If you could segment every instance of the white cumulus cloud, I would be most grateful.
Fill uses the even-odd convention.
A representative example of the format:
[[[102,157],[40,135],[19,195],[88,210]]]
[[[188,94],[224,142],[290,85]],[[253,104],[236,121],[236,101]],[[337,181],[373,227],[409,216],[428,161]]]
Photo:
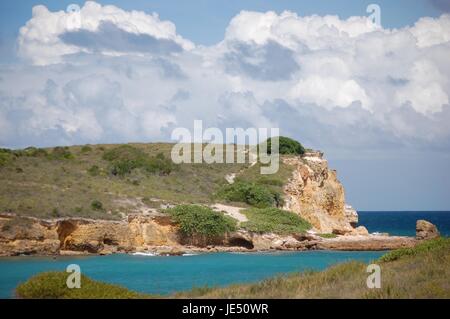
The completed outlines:
[[[450,105],[450,15],[444,14],[438,18],[422,18],[413,26],[400,29],[386,29],[372,25],[366,17],[354,17],[344,20],[336,16],[301,16],[292,12],[241,12],[230,21],[223,40],[212,46],[197,45],[178,35],[172,22],[160,20],[157,14],[124,10],[87,1],[80,11],[80,23],[73,26],[71,12],[51,12],[43,6],[34,7],[32,18],[21,28],[18,40],[18,52],[24,59],[20,65],[0,65],[0,144],[8,146],[46,145],[83,143],[167,140],[176,126],[191,127],[195,119],[203,119],[205,126],[280,127],[282,133],[298,138],[310,147],[350,149],[431,148],[450,150]]]

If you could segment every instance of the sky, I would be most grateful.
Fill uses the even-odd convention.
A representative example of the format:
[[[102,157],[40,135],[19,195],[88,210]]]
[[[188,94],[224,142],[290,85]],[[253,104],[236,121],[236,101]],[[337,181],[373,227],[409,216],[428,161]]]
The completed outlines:
[[[127,1],[119,0],[99,1],[23,0],[0,2],[0,146],[14,148],[79,144],[170,141],[171,132],[177,127],[191,128],[195,119],[202,119],[205,127],[279,127],[282,134],[299,140],[306,146],[323,151],[345,186],[347,201],[359,210],[450,210],[450,15],[450,0],[341,1],[255,0]],[[379,6],[381,20],[374,24],[366,9],[373,1]],[[82,11],[73,12],[73,4],[77,4]]]

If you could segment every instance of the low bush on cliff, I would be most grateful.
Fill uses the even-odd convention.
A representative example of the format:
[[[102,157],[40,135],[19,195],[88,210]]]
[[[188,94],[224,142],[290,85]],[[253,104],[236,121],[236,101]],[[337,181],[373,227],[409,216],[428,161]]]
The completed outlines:
[[[103,210],[103,203],[97,200],[95,200],[91,202],[91,209],[99,211]]]
[[[149,156],[141,150],[135,147],[128,145],[122,145],[104,153],[103,158],[111,163],[110,166],[110,171],[112,175],[120,176],[124,176],[131,173],[135,169],[140,168],[149,173],[158,173],[161,175],[167,175],[171,173],[174,168],[173,162],[165,157],[164,154],[160,153],[155,156]]]
[[[179,229],[183,236],[194,239],[194,241],[207,242],[208,240],[223,236],[228,232],[234,231],[236,228],[236,221],[233,219],[221,213],[214,211],[208,207],[195,205],[180,205],[173,208],[165,210],[179,226]]]
[[[81,277],[81,289],[69,289],[66,283],[69,273],[63,272],[48,272],[36,275],[24,283],[20,284],[16,289],[16,294],[18,298],[33,299],[125,299],[148,298],[151,296],[149,295],[137,293],[117,285],[108,284],[93,280],[83,275]]]
[[[281,194],[265,186],[254,183],[242,181],[239,181],[233,184],[224,186],[218,193],[219,197],[231,202],[242,202],[255,207],[261,208],[275,206],[280,206],[282,202]]]
[[[48,157],[48,152],[44,149],[32,147],[28,147],[28,148],[18,150],[14,150],[6,149],[4,148],[0,149],[0,166],[7,164],[11,162],[15,159],[21,157]]]
[[[302,144],[297,141],[287,137],[280,136],[279,139],[279,154],[286,155],[302,155],[305,153],[305,149],[302,145]],[[270,138],[265,142],[267,145],[267,153],[271,155],[272,149],[271,150],[272,145],[272,139],[274,138]]]
[[[284,235],[298,233],[303,233],[310,229],[311,225],[305,220],[299,216],[291,212],[286,211],[274,208],[259,209],[253,208],[242,211],[250,221],[241,224],[242,227],[252,232],[267,233],[274,233]]]
[[[48,157],[51,159],[56,160],[65,160],[74,159],[75,157],[71,152],[69,148],[67,147],[55,147],[49,155],[48,153]]]

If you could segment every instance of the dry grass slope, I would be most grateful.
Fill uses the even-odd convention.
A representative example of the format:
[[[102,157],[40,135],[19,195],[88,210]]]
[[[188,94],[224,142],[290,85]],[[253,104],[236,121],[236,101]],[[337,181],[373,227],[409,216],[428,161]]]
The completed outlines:
[[[72,217],[82,217],[100,219],[119,219],[121,215],[136,212],[143,206],[159,208],[161,203],[182,204],[206,204],[217,201],[216,193],[226,182],[225,175],[242,173],[243,180],[255,180],[260,177],[259,166],[254,166],[250,169],[248,164],[180,164],[169,174],[152,173],[139,167],[124,176],[115,176],[111,172],[111,162],[104,158],[104,154],[121,146],[119,145],[92,145],[63,148],[22,150],[16,151],[0,150],[3,159],[0,163],[0,211],[41,218]],[[162,153],[166,158],[170,158],[170,154],[173,144],[129,144],[150,158]],[[280,191],[281,185],[290,177],[290,169],[283,165],[279,173],[271,177],[276,185],[269,186]],[[100,210],[91,204],[95,201],[102,203]]]

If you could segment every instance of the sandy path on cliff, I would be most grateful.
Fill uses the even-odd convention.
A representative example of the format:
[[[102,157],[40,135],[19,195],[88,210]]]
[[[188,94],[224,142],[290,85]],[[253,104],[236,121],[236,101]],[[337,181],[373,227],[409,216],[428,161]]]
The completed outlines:
[[[248,220],[246,216],[239,212],[243,209],[239,207],[225,205],[221,204],[216,204],[212,206],[213,209],[217,211],[221,211],[225,213],[226,215],[231,217],[235,219],[240,223],[243,222],[247,222]]]

